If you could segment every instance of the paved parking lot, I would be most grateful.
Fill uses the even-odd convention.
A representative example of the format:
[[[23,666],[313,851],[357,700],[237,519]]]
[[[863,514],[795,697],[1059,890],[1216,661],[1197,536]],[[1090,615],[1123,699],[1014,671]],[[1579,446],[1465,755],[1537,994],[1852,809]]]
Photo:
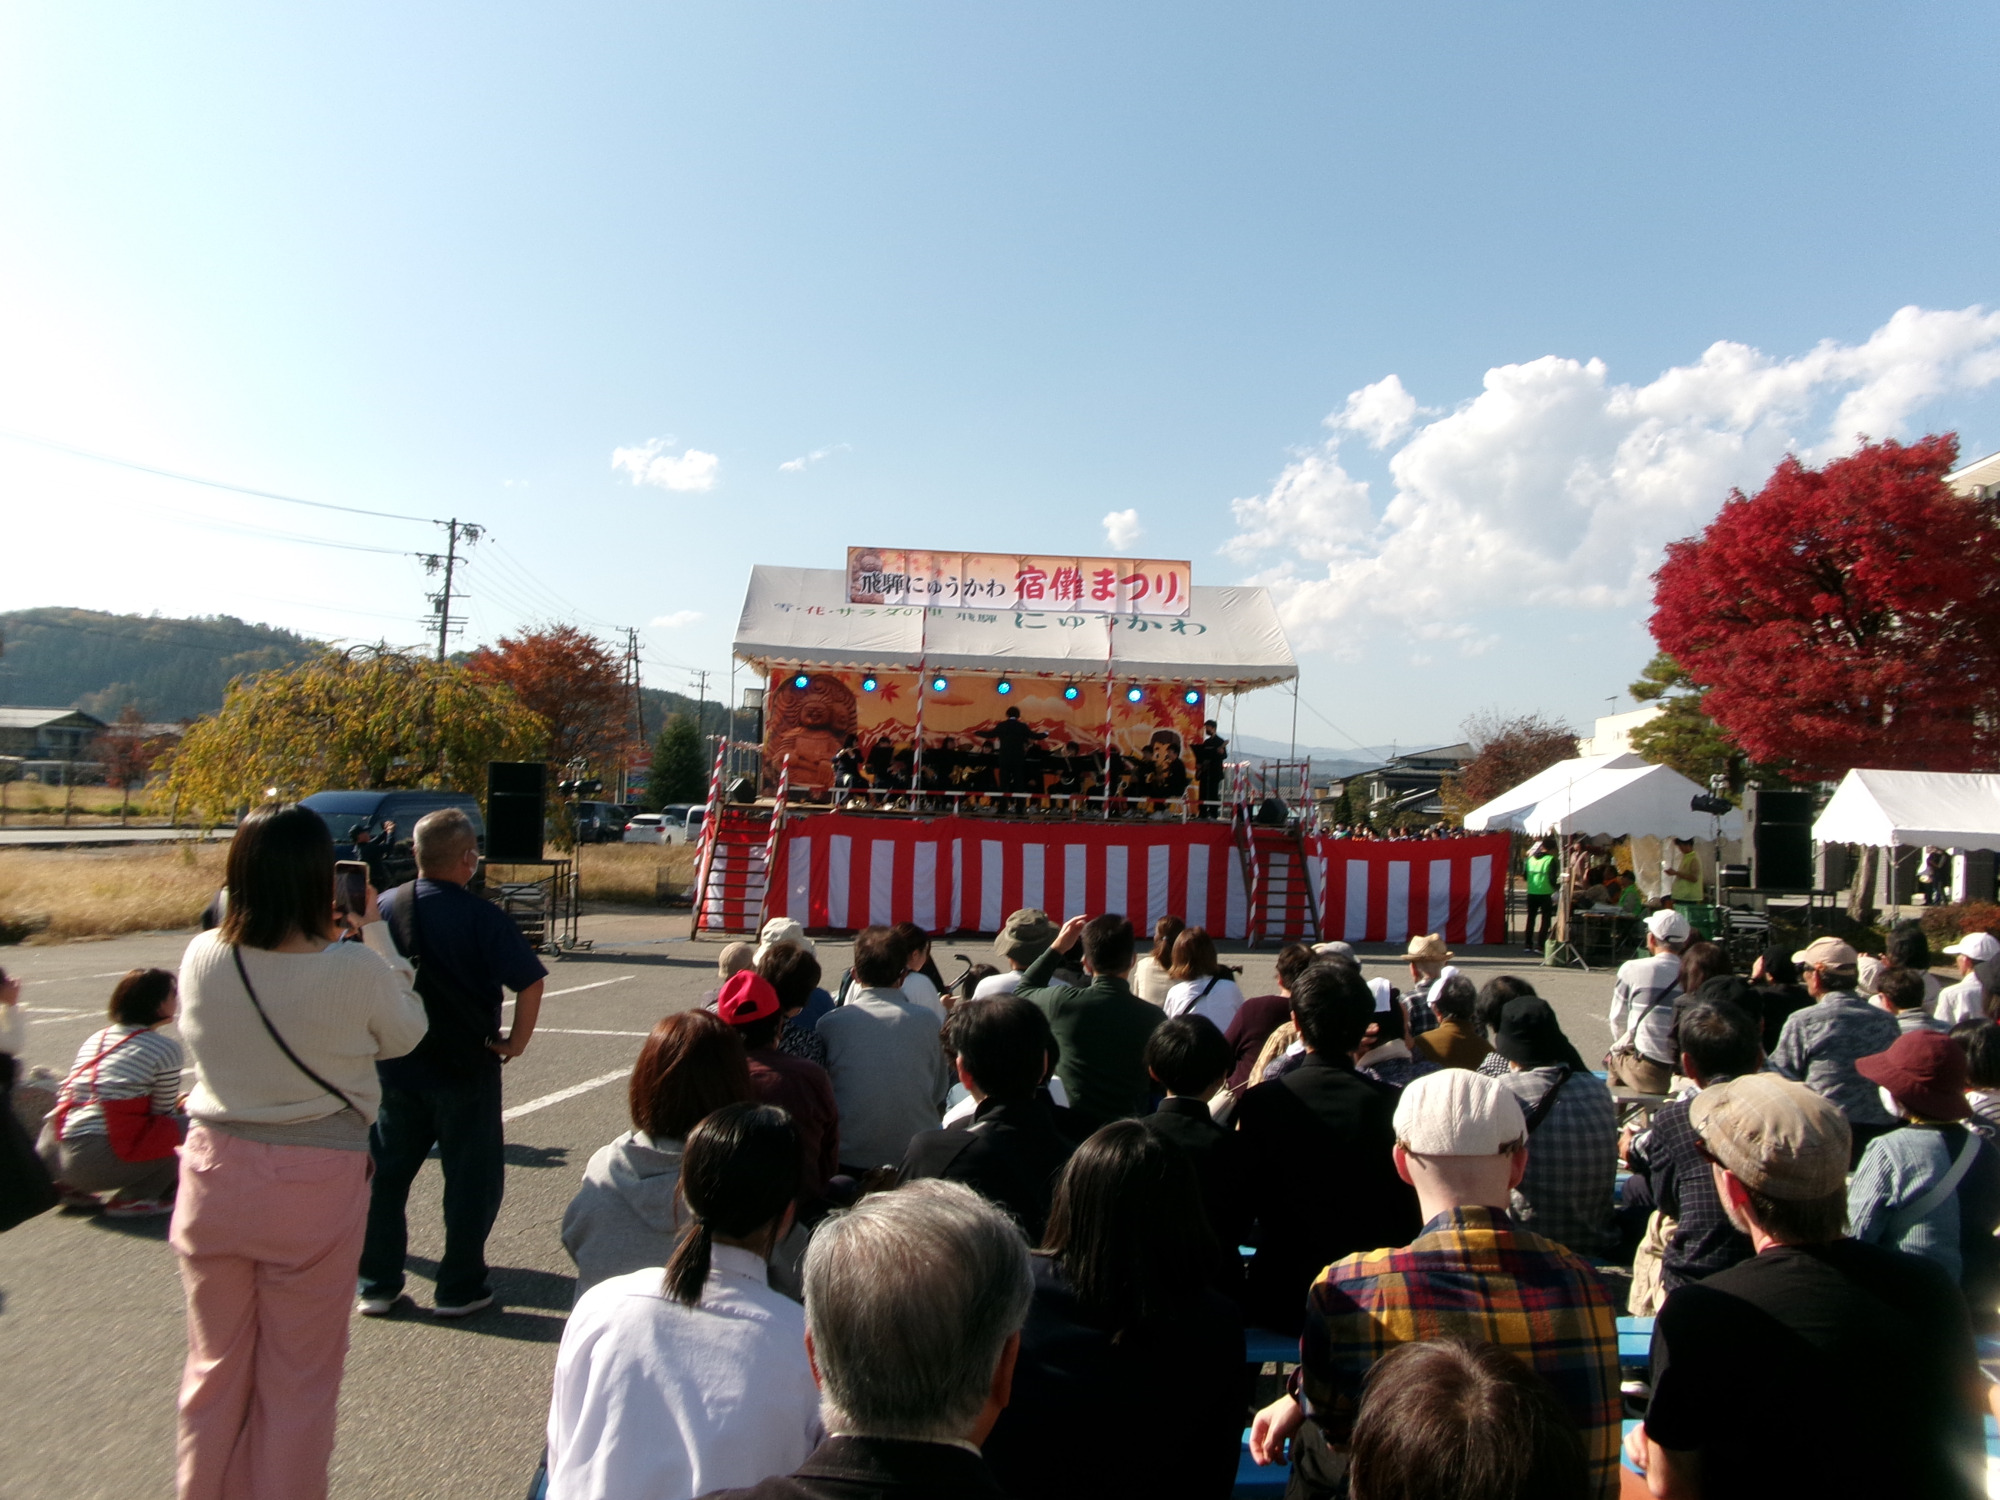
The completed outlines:
[[[420,1315],[356,1323],[341,1404],[332,1493],[350,1500],[456,1497],[509,1500],[523,1492],[540,1452],[550,1373],[571,1295],[571,1268],[557,1237],[561,1216],[590,1153],[628,1127],[622,1084],[641,1039],[661,1015],[696,1005],[714,986],[715,942],[688,940],[686,916],[586,916],[582,930],[595,948],[554,962],[535,1043],[506,1070],[507,1196],[488,1250],[500,1307],[458,1323],[438,1323]],[[180,1287],[162,1221],[121,1221],[48,1214],[0,1237],[0,1496],[7,1500],[124,1500],[171,1493],[174,1394],[184,1347]],[[25,1062],[63,1069],[97,1025],[112,982],[132,966],[176,966],[187,934],[154,934],[98,943],[0,949],[0,965],[23,978],[30,1043]],[[1603,1051],[1610,975],[1532,970],[1586,1056]],[[427,1306],[434,1259],[441,1249],[435,1171],[423,1173],[411,1198],[412,1295]],[[1236,950],[1247,994],[1269,992],[1271,952]],[[1477,980],[1533,961],[1495,949],[1461,964]],[[951,955],[985,956],[984,940],[940,942],[938,960],[948,978],[959,970]],[[830,978],[848,964],[845,944],[820,944]],[[1386,948],[1369,957],[1369,974],[1401,973]]]

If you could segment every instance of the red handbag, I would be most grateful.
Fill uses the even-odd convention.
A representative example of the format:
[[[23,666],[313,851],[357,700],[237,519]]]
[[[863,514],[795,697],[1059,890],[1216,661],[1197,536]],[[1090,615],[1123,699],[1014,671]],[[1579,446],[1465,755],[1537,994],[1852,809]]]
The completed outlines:
[[[107,1137],[114,1153],[121,1161],[142,1162],[161,1159],[173,1154],[184,1138],[179,1122],[173,1115],[152,1113],[152,1097],[148,1094],[129,1098],[97,1101],[104,1118]],[[109,1048],[101,1049],[89,1064],[80,1066],[63,1082],[52,1122],[56,1139],[61,1139],[67,1117],[76,1104],[74,1089],[87,1070],[93,1092],[101,1062],[141,1032],[132,1032]]]

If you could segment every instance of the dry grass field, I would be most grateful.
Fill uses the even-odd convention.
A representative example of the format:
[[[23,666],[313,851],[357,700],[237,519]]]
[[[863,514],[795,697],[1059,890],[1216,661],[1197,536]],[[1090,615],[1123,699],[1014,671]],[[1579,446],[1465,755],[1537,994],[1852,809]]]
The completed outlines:
[[[223,880],[226,844],[191,844],[98,851],[17,849],[0,850],[0,940],[51,942],[193,926]]]
[[[684,900],[692,890],[697,849],[694,845],[602,844],[584,846],[577,851],[582,900],[652,906],[668,891]],[[660,885],[663,871],[667,885]]]
[[[99,827],[118,819],[123,789],[100,785],[68,787],[45,785],[36,780],[0,782],[0,827],[61,826],[67,797],[72,826]],[[127,816],[133,826],[166,824],[168,805],[152,797],[144,786],[134,786]]]

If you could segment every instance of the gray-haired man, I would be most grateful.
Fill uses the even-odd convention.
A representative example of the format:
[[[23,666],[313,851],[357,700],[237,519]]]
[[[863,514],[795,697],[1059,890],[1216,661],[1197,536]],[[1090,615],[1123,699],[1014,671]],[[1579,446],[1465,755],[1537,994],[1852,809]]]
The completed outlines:
[[[1001,1500],[1002,1492],[978,1451],[1007,1402],[1032,1287],[1026,1246],[1013,1223],[971,1189],[929,1178],[865,1198],[854,1210],[828,1219],[815,1234],[805,1262],[806,1348],[821,1390],[823,1423],[830,1435],[793,1475],[772,1477],[746,1489],[713,1492],[714,1500]]]
[[[475,830],[463,811],[443,808],[418,820],[413,836],[419,878],[381,896],[381,912],[399,951],[413,963],[430,1028],[410,1055],[378,1066],[384,1095],[369,1141],[375,1172],[361,1261],[358,1311],[371,1317],[393,1313],[404,1285],[407,1193],[432,1148],[437,1148],[444,1179],[445,1246],[436,1277],[433,1315],[458,1318],[492,1305],[483,1248],[500,1206],[504,1181],[500,1068],[526,1048],[537,1018],[546,971],[513,923],[494,905],[466,890],[480,861]],[[513,1026],[501,1032],[502,987],[517,993]]]

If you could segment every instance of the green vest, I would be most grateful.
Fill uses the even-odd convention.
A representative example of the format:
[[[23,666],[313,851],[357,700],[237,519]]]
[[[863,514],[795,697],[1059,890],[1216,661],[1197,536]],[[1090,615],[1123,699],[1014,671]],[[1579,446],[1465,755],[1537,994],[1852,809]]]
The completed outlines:
[[[1547,854],[1539,856],[1528,856],[1525,861],[1527,894],[1545,896],[1555,894],[1554,873],[1557,857]]]

